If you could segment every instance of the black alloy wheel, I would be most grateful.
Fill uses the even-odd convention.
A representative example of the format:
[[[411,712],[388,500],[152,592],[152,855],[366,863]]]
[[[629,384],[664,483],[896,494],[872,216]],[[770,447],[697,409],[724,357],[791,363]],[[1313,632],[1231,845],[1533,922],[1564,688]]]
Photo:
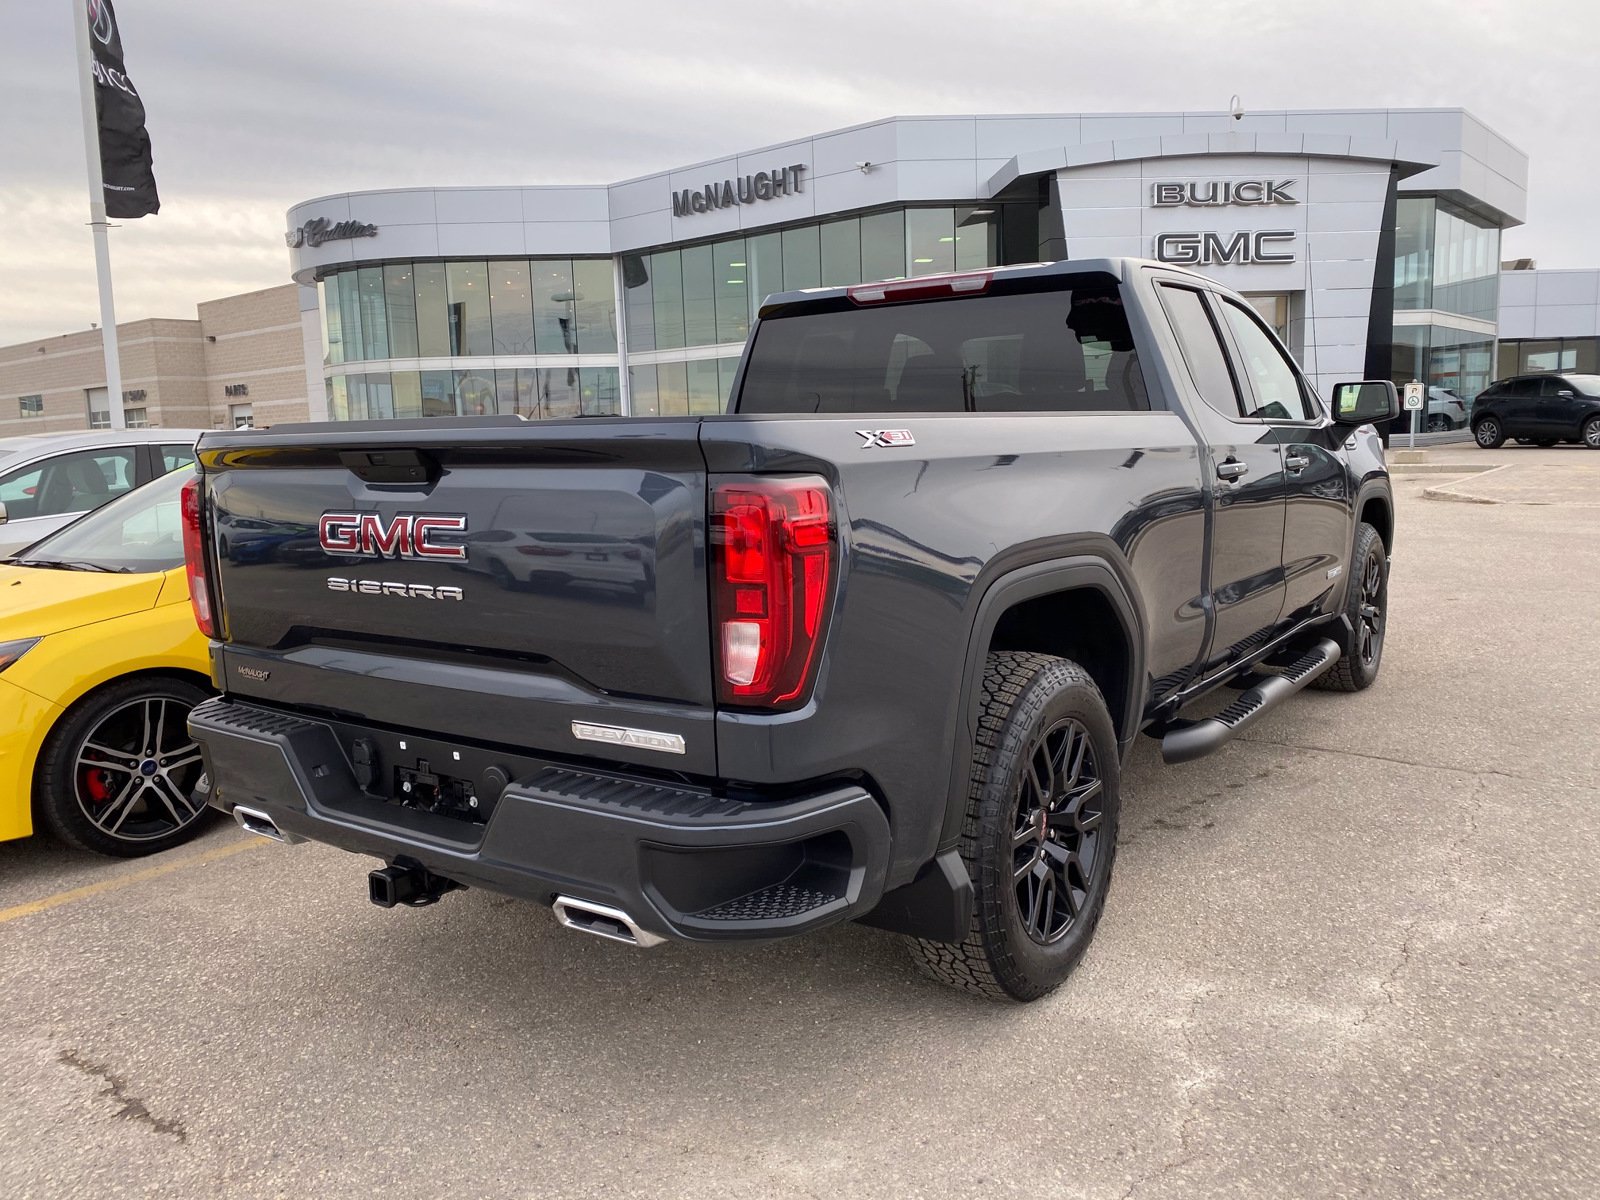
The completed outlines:
[[[1474,438],[1480,447],[1486,449],[1494,449],[1504,444],[1506,436],[1500,422],[1495,417],[1483,417],[1473,427]]]
[[[189,841],[201,828],[209,811],[204,801],[193,796],[203,770],[200,748],[187,732],[188,713],[209,693],[185,680],[149,676],[108,685],[75,706],[52,733],[41,757],[35,791],[35,807],[42,826],[68,845],[121,857],[138,857]]]
[[[1313,682],[1312,686],[1324,690],[1351,692],[1363,690],[1376,680],[1381,664],[1387,626],[1388,551],[1377,529],[1365,522],[1358,524],[1351,562],[1352,575],[1347,591],[1343,613],[1350,632],[1348,642],[1336,664]]]
[[[1585,446],[1590,449],[1600,449],[1600,414],[1589,418],[1582,427],[1582,439]]]
[[[1386,581],[1382,554],[1369,554],[1363,566],[1360,584],[1359,619],[1357,634],[1357,652],[1364,667],[1374,670],[1381,655],[1385,631]]]
[[[1065,658],[1028,651],[996,651],[987,656],[959,853],[973,890],[973,906],[965,936],[957,942],[911,939],[914,960],[933,978],[993,1000],[1028,1001],[1047,995],[1067,978],[1090,944],[1109,892],[1116,847],[1121,762],[1114,724],[1096,681],[1083,667]]]
[[[1092,740],[1082,722],[1068,718],[1043,731],[1030,748],[1019,785],[1012,843],[1016,900],[1024,931],[1039,945],[1050,945],[1064,938],[1087,905],[1101,849],[1103,783],[1099,777]]]

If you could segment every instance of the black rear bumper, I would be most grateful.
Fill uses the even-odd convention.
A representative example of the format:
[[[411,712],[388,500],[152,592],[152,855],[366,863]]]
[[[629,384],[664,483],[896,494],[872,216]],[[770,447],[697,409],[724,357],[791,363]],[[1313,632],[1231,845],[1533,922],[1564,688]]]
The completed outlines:
[[[444,763],[465,753],[464,771],[474,760],[504,762],[510,781],[495,799],[486,823],[475,823],[402,806],[362,788],[346,750],[354,728],[217,698],[195,708],[188,727],[203,749],[213,805],[228,814],[239,805],[266,815],[283,833],[408,865],[465,885],[549,903],[561,895],[621,909],[643,929],[662,936],[697,941],[771,938],[799,933],[866,913],[881,897],[890,849],[889,825],[876,799],[856,785],[832,785],[803,796],[769,800],[726,797],[704,788],[586,770],[518,755],[510,759],[472,746],[457,750],[431,740],[358,729],[385,755],[425,751]]]

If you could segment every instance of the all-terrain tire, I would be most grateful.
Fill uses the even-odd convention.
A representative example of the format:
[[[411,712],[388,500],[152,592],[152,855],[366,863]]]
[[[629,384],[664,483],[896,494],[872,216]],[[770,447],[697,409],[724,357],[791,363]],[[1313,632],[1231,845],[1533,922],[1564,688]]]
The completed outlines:
[[[1372,525],[1362,522],[1357,527],[1346,597],[1345,614],[1354,633],[1336,665],[1312,682],[1311,686],[1323,690],[1358,692],[1372,685],[1379,672],[1387,626],[1388,555],[1380,534]]]
[[[988,655],[982,683],[982,707],[959,851],[975,889],[975,902],[968,934],[957,944],[909,938],[914,958],[926,973],[943,982],[996,1001],[1029,1001],[1046,995],[1064,981],[1084,954],[1102,914],[1112,875],[1120,805],[1120,763],[1114,727],[1105,701],[1091,676],[1079,665],[1063,658],[1028,652],[999,652]],[[1048,787],[1039,780],[1041,763],[1052,764]],[[1028,896],[1040,897],[1024,912]]]

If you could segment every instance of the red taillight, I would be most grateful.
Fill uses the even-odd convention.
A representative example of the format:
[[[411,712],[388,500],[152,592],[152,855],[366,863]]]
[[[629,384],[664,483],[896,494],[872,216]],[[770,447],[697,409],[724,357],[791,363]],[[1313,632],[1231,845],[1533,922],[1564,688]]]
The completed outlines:
[[[777,708],[800,699],[810,685],[830,605],[836,561],[836,538],[828,486],[820,477],[747,478],[716,484],[711,501],[711,533],[715,632],[718,655],[720,698],[727,704]]]
[[[215,625],[205,562],[205,536],[201,492],[201,478],[197,475],[184,484],[181,495],[182,532],[187,578],[191,603],[199,630],[208,637],[215,637]]]
[[[989,287],[992,276],[988,271],[971,273],[934,275],[895,281],[855,285],[847,289],[848,299],[859,305],[907,301],[983,293]]]

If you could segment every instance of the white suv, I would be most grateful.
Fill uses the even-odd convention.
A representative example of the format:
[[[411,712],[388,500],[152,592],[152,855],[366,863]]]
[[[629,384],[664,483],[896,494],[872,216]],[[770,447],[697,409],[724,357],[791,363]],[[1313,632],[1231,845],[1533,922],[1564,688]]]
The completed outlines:
[[[153,428],[149,429],[88,431],[0,439],[0,558],[6,557],[127,491],[194,460],[193,448],[200,430]]]

